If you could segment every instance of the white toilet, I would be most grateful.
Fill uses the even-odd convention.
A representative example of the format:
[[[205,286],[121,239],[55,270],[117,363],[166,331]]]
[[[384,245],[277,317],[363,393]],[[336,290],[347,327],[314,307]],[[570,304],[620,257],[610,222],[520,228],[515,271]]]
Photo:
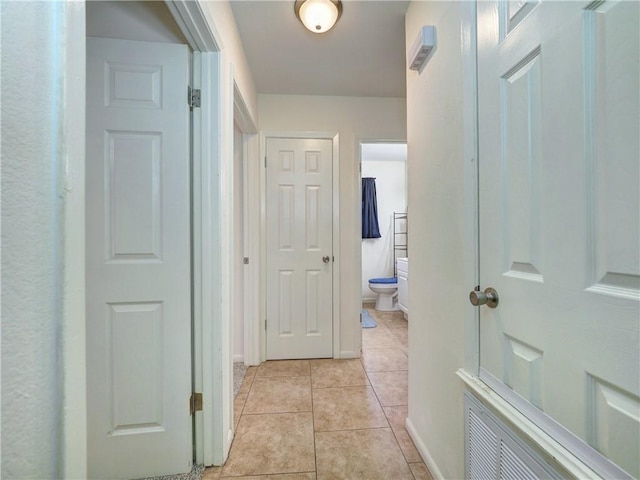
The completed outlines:
[[[376,278],[370,279],[368,284],[370,290],[377,294],[375,309],[379,311],[394,311],[399,310],[397,299],[398,297],[398,285],[396,277],[392,277],[388,278]]]

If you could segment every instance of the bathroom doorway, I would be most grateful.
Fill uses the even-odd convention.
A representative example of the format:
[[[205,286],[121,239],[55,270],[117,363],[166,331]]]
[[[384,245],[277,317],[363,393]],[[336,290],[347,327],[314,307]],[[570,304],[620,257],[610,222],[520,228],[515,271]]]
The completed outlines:
[[[370,211],[362,221],[363,228],[361,254],[361,294],[363,310],[375,308],[376,300],[382,294],[373,292],[370,287],[370,279],[392,279],[397,276],[396,259],[408,257],[407,176],[407,144],[402,142],[362,142],[360,146],[361,179],[368,179],[365,195],[369,195],[369,203],[371,199],[370,186],[375,188],[377,227],[370,225],[372,216]],[[400,309],[397,305],[397,292],[392,292],[386,304],[387,308]],[[364,186],[361,180],[361,194]],[[392,280],[388,280],[393,285]]]
[[[420,458],[403,426],[408,413],[408,322],[399,306],[399,284],[396,278],[395,259],[406,257],[408,224],[407,199],[407,143],[369,142],[361,145],[361,178],[361,189],[363,237],[361,241],[361,297],[363,301],[361,308],[361,338],[362,344],[361,359],[364,370],[386,414],[397,418],[400,426],[394,433],[399,438],[405,438],[409,447],[408,458]],[[377,222],[373,222],[372,207],[372,189],[374,185]],[[382,283],[369,283],[376,278],[381,278]]]

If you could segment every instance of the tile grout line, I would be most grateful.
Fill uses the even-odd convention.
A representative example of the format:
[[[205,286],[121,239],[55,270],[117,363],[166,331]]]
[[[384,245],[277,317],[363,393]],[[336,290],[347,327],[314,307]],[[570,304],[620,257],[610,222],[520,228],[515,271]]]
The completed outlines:
[[[391,429],[395,443],[403,455],[397,459],[403,459],[409,470],[409,476],[415,480],[417,478],[410,465],[420,465],[424,462],[409,462],[394,429],[391,425],[390,416],[385,409],[396,407],[407,407],[406,401],[401,405],[382,405],[379,394],[371,381],[371,376],[381,373],[402,372],[408,373],[408,369],[399,369],[368,372],[365,368],[362,354],[357,363],[353,366],[357,365],[361,368],[365,375],[363,380],[369,384],[361,383],[354,385],[340,385],[343,373],[350,376],[351,372],[343,372],[327,386],[314,387],[313,381],[314,377],[314,371],[311,367],[312,363],[308,361],[308,374],[304,375],[295,374],[291,375],[258,376],[258,369],[252,376],[239,417],[238,424],[244,416],[261,415],[279,415],[311,413],[312,432],[313,438],[314,471],[286,472],[290,474],[314,474],[316,479],[318,478],[318,451],[317,434],[324,433],[358,431],[365,431]],[[314,395],[315,391],[321,392],[325,390],[336,389],[362,388],[363,387],[371,387],[378,405],[382,410],[387,426],[352,428],[342,428],[317,432],[315,424],[315,412],[319,406],[315,406]],[[256,378],[298,378],[300,377],[309,378],[309,389],[311,404],[311,410],[279,412],[263,412],[245,413],[249,397],[252,393]],[[373,349],[362,349],[366,350],[397,350],[405,356],[408,355],[402,351],[402,345]],[[380,331],[390,339],[392,334],[386,327],[385,322],[379,321]],[[285,472],[273,472],[265,475],[284,475]],[[268,371],[264,364],[258,367],[262,367],[262,371]],[[322,375],[322,369],[316,369],[318,374]],[[220,477],[225,479],[230,477]]]
[[[316,437],[315,420],[314,402],[313,393],[313,381],[311,367],[310,370],[310,384],[311,406],[312,424],[313,446],[314,456],[315,474],[316,480],[317,480],[318,476],[318,469]]]

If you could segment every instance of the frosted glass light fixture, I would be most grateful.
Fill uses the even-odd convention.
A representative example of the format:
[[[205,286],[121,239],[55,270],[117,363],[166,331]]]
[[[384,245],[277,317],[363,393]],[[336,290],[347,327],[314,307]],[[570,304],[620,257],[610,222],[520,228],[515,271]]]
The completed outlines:
[[[323,33],[331,29],[340,17],[342,12],[342,2],[339,0],[296,0],[294,6],[295,14],[307,29],[314,33]]]

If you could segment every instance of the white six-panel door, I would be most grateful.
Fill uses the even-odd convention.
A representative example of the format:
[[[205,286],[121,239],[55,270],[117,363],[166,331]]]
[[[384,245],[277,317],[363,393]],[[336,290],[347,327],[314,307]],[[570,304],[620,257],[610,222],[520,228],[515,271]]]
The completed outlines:
[[[90,478],[138,478],[190,471],[192,458],[191,420],[189,410],[191,383],[190,230],[190,206],[187,87],[188,53],[187,46],[96,38],[87,38],[87,113],[86,204],[88,447],[88,465]]]
[[[332,180],[332,139],[304,139],[266,138],[267,162],[267,190],[266,194],[267,210],[267,349],[267,359],[327,358],[333,355],[332,274],[333,265],[332,244],[332,207],[333,203]]]
[[[500,296],[497,308],[480,307],[480,377],[500,390],[501,385],[538,411],[543,412],[633,476],[640,477],[640,378],[639,374],[640,264],[639,32],[640,6],[638,2],[532,2],[502,1],[478,2],[478,57],[480,196],[479,209],[481,288],[494,287]]]

